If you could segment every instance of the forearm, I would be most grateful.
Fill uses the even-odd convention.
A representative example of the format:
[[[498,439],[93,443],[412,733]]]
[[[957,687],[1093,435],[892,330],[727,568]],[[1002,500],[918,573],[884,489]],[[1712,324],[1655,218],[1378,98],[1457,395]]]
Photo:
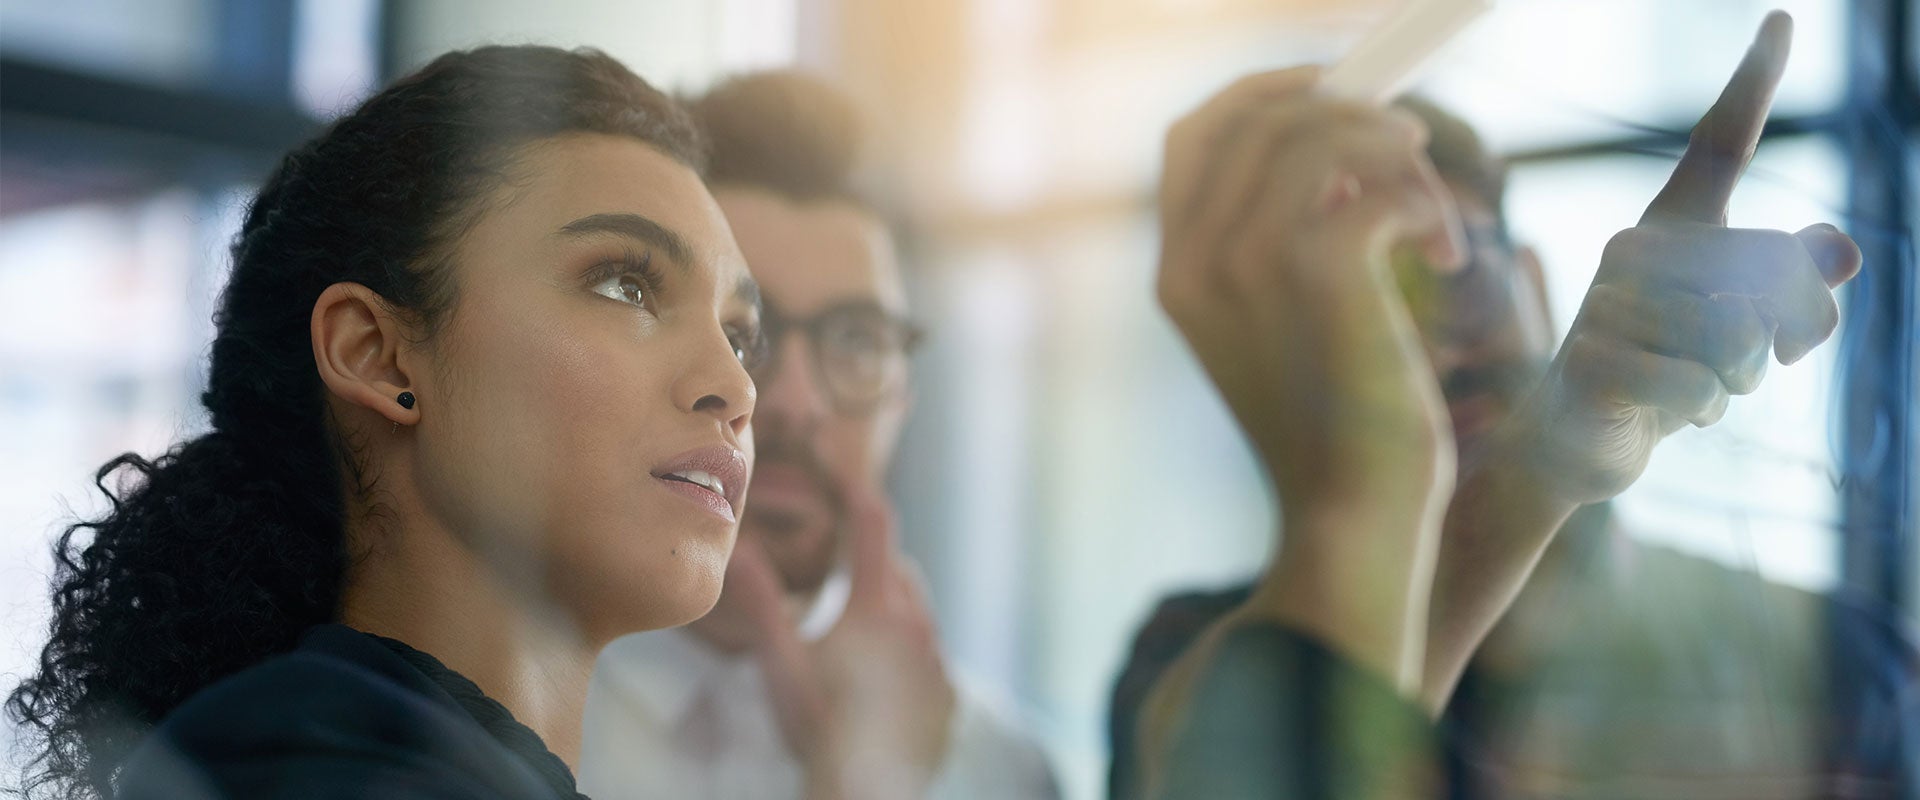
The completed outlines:
[[[1242,610],[1252,618],[1275,622],[1314,637],[1360,666],[1374,672],[1411,698],[1420,686],[1426,644],[1428,608],[1437,553],[1445,492],[1435,488],[1430,496],[1413,493],[1382,493],[1367,503],[1333,507],[1296,502],[1294,511],[1285,512],[1281,549]]]
[[[1459,487],[1446,514],[1429,609],[1424,674],[1421,684],[1422,703],[1436,716],[1443,710],[1474,652],[1514,600],[1558,530],[1578,506],[1560,498],[1543,482],[1544,473],[1511,449],[1499,448],[1462,471]]]

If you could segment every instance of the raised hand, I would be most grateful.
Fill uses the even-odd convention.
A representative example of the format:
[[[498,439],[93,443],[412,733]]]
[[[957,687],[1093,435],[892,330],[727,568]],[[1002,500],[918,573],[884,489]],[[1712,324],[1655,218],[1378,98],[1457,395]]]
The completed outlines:
[[[727,580],[752,618],[758,634],[756,650],[785,742],[807,773],[807,797],[813,800],[832,798],[908,798],[922,795],[944,759],[956,701],[954,689],[946,674],[928,606],[916,570],[896,549],[894,520],[885,499],[874,488],[845,486],[851,526],[851,586],[846,611],[829,633],[814,643],[801,642],[784,608],[779,579],[765,553],[752,540],[741,540],[729,565]]]
[[[1637,226],[1615,235],[1604,252],[1598,274],[1541,390],[1516,419],[1516,432],[1527,456],[1565,501],[1587,504],[1614,496],[1641,475],[1656,443],[1683,425],[1710,426],[1723,416],[1731,395],[1749,394],[1761,384],[1770,351],[1782,364],[1792,364],[1830,336],[1839,319],[1833,290],[1858,272],[1861,254],[1851,239],[1829,224],[1814,225],[1796,233],[1726,228],[1727,205],[1738,178],[1753,155],[1790,47],[1791,20],[1777,11],[1769,17],[1717,102],[1700,121],[1676,169]]]
[[[1319,69],[1308,67],[1250,76],[1232,85],[1175,125],[1167,140],[1160,204],[1163,243],[1158,284],[1159,298],[1223,396],[1270,472],[1284,518],[1282,546],[1251,607],[1317,636],[1405,687],[1417,681],[1430,576],[1441,514],[1452,485],[1454,455],[1437,384],[1388,266],[1392,247],[1421,246],[1433,264],[1459,264],[1463,248],[1450,196],[1424,153],[1425,129],[1412,115],[1325,98],[1313,92]]]
[[[1394,247],[1421,247],[1428,262],[1452,269],[1464,252],[1450,194],[1426,157],[1424,126],[1408,114],[1329,99],[1314,92],[1320,71],[1308,67],[1247,77],[1217,95],[1169,131],[1160,201],[1163,243],[1158,288],[1161,301],[1216,385],[1270,473],[1279,500],[1283,533],[1272,562],[1245,603],[1204,632],[1158,682],[1141,707],[1142,776],[1151,796],[1215,796],[1222,786],[1240,787],[1230,796],[1296,796],[1312,780],[1278,765],[1312,764],[1338,749],[1338,726],[1301,734],[1322,720],[1285,717],[1300,692],[1332,705],[1324,684],[1294,685],[1289,665],[1233,654],[1237,634],[1281,627],[1320,640],[1349,661],[1386,679],[1404,697],[1418,690],[1424,661],[1428,603],[1442,516],[1453,486],[1454,450],[1438,386],[1388,260]],[[1302,756],[1295,735],[1314,742],[1313,756]],[[1368,773],[1383,759],[1360,759]]]
[[[1540,554],[1574,507],[1611,498],[1640,477],[1657,442],[1684,425],[1710,426],[1723,416],[1731,396],[1749,393],[1759,387],[1770,353],[1785,365],[1799,359],[1831,334],[1839,317],[1832,290],[1858,273],[1861,255],[1854,242],[1831,225],[1819,224],[1794,233],[1725,227],[1730,194],[1756,149],[1773,93],[1787,60],[1791,20],[1777,11],[1769,16],[1718,100],[1697,125],[1678,165],[1637,226],[1613,237],[1571,331],[1539,388],[1498,433],[1484,460],[1465,471],[1450,510],[1433,593],[1425,699],[1435,711],[1444,704],[1474,650],[1516,595]]]

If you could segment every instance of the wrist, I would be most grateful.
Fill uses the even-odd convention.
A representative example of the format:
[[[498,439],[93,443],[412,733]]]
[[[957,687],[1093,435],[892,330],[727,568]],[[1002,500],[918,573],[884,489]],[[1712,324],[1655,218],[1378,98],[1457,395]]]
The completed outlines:
[[[1322,506],[1287,514],[1280,549],[1242,610],[1249,617],[1290,627],[1318,638],[1352,661],[1374,671],[1410,694],[1418,687],[1425,650],[1426,625],[1444,504],[1430,508],[1382,503],[1371,509],[1334,509]]]
[[[1478,516],[1496,510],[1501,518],[1511,521],[1552,521],[1548,524],[1515,526],[1542,537],[1549,537],[1572,512],[1585,503],[1585,484],[1571,474],[1567,464],[1551,455],[1551,447],[1534,425],[1514,424],[1495,432],[1482,448],[1461,463],[1459,481],[1449,516]],[[1450,533],[1456,528],[1450,519],[1447,527]]]
[[[1497,434],[1479,451],[1463,462],[1460,483],[1446,514],[1443,549],[1439,552],[1430,599],[1427,654],[1422,683],[1422,701],[1435,715],[1444,708],[1473,653],[1514,599],[1561,526],[1579,505],[1560,487],[1553,470],[1546,468],[1526,438]]]

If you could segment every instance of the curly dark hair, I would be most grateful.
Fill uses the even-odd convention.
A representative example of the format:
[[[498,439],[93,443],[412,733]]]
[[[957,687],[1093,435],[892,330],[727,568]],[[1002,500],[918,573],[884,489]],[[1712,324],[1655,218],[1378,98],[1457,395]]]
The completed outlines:
[[[866,205],[853,184],[865,133],[856,106],[848,96],[820,79],[794,70],[765,70],[732,77],[687,103],[710,143],[708,178],[714,186],[744,186],[764,189],[800,202],[836,200]]]
[[[330,418],[308,337],[312,306],[325,288],[340,281],[364,284],[404,315],[421,339],[431,339],[452,307],[457,284],[451,246],[482,214],[480,198],[509,178],[520,147],[543,138],[577,131],[636,138],[699,171],[704,144],[684,108],[599,51],[520,46],[483,48],[447,54],[378,93],[284,158],[254,199],[232,249],[233,268],[217,314],[208,386],[201,399],[210,414],[212,431],[151,460],[129,452],[104,464],[95,481],[112,503],[104,517],[70,525],[53,545],[52,623],[36,672],[11,691],[4,708],[22,731],[25,769],[18,796],[111,797],[119,763],[158,720],[204,686],[294,646],[303,629],[335,619],[348,557],[345,532],[349,517],[369,510],[375,481]]]

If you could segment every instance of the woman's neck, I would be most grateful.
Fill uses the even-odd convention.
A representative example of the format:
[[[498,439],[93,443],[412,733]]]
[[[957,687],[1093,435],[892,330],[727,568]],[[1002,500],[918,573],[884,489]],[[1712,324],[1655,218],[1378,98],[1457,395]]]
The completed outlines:
[[[539,592],[512,583],[482,560],[479,553],[436,525],[407,525],[408,520],[389,517],[384,525],[348,538],[368,553],[349,565],[339,621],[358,630],[396,639],[429,654],[468,679],[539,735],[555,754],[577,771],[584,703],[597,650],[553,604],[531,600]]]

